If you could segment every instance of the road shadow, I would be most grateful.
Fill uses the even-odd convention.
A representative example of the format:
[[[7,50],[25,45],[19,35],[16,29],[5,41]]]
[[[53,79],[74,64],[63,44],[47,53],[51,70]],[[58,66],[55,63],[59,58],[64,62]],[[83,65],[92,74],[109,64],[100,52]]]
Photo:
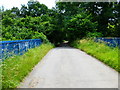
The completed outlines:
[[[69,42],[64,42],[60,44],[55,48],[58,49],[75,49],[77,48],[71,47]]]

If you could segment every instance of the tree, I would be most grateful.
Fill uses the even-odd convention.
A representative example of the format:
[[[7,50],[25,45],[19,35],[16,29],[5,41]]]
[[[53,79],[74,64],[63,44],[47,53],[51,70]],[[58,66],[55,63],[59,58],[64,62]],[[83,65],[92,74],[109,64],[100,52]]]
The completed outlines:
[[[48,13],[48,9],[46,5],[42,4],[41,5],[38,1],[34,1],[30,0],[32,1],[28,1],[27,6],[23,5],[22,6],[20,10],[20,16],[24,17],[29,16],[35,17],[44,15]]]
[[[80,13],[82,14],[77,14],[77,15],[71,18],[67,24],[68,38],[70,42],[72,40],[73,41],[77,39],[78,38],[82,38],[86,36],[87,36],[88,33],[92,33],[97,32],[97,27],[96,29],[97,25],[97,22],[93,22],[91,21],[92,19],[91,15],[87,15],[86,13]]]
[[[93,18],[94,16],[93,21],[97,21],[98,23],[98,27],[97,27],[99,32],[100,32],[105,36],[116,36],[112,33],[114,33],[118,30],[113,30],[113,32],[110,31],[112,30],[108,28],[109,26],[109,24],[114,25],[117,23],[116,20],[117,19],[118,21],[118,18],[116,18],[116,12],[117,14],[116,9],[117,11],[116,7],[119,5],[117,3],[111,2],[110,3],[106,2],[96,2],[92,3],[90,2],[88,3],[83,3],[82,6],[83,7],[91,14],[92,14],[92,16]]]
[[[49,39],[49,41],[53,43],[58,44],[64,41],[64,40],[73,41],[78,38],[90,37],[107,36],[120,36],[119,34],[120,32],[120,26],[119,28],[120,22],[120,12],[119,7],[120,9],[120,3],[115,3],[111,2],[111,3],[100,2],[96,2],[92,3],[88,2],[83,3],[79,2],[60,2],[56,3],[56,7],[51,9],[49,9],[43,4],[41,4],[37,1],[31,0],[26,4],[28,5],[22,5],[21,9],[19,9],[16,7],[11,8],[13,9],[2,11],[2,30],[3,40],[10,40],[23,39],[42,38],[43,40],[48,39]]]

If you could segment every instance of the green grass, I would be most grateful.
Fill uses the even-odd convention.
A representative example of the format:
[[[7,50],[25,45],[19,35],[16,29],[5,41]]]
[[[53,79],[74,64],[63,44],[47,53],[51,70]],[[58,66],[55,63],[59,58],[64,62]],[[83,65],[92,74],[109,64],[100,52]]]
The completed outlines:
[[[52,44],[42,44],[41,46],[31,49],[23,55],[22,56],[18,56],[10,57],[10,58],[5,60],[2,64],[2,88],[16,88],[24,78],[33,68],[47,53],[48,51],[54,47]]]
[[[118,64],[118,60],[119,56],[118,58],[118,52],[120,49],[117,48],[119,47],[113,48],[112,48],[102,43],[97,43],[90,39],[81,39],[83,40],[78,40],[72,43],[72,46],[80,49],[93,56],[103,62],[117,71],[120,72],[120,69]]]

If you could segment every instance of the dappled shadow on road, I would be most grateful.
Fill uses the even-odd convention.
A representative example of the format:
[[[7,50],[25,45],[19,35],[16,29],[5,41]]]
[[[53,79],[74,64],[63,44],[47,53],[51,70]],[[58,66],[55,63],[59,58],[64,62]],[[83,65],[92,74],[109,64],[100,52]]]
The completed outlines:
[[[64,41],[66,42],[63,42],[56,47],[55,49],[77,49],[75,48],[70,46],[70,43],[68,41]]]
[[[71,47],[57,47],[54,49],[75,49],[77,48]]]
[[[68,45],[61,45],[63,46],[59,46],[54,49],[77,49]]]

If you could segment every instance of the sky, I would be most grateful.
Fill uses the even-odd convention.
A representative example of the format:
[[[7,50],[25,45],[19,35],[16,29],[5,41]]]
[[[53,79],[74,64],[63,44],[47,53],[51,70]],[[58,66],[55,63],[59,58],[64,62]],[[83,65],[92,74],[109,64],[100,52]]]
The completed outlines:
[[[18,7],[20,9],[21,8],[21,4],[23,4],[27,5],[27,2],[30,0],[0,0],[0,7],[3,6],[4,6],[4,9],[11,9],[13,7]],[[42,4],[44,4],[50,9],[53,7],[55,7],[55,1],[57,0],[36,0],[38,1]],[[120,0],[116,0],[119,1],[120,1]]]
[[[27,2],[30,0],[0,0],[0,7],[3,6],[4,6],[4,9],[11,9],[13,7],[18,7],[20,10],[21,4],[23,4],[27,5]],[[55,0],[36,0],[38,1],[42,4],[44,4],[50,9],[53,7],[55,7]]]

